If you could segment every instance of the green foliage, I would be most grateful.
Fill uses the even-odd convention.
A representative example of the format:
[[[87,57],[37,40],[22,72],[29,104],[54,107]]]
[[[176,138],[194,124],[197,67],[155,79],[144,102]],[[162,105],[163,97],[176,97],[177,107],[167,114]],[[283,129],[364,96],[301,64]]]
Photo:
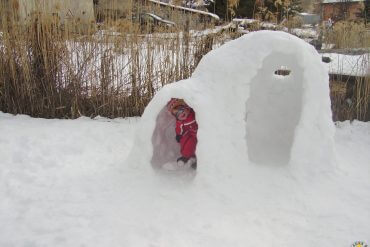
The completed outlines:
[[[208,10],[213,13],[214,12],[221,18],[225,20],[227,19],[231,19],[233,17],[237,17],[252,18],[253,16],[254,7],[256,0],[240,0],[238,5],[235,7],[230,7],[230,4],[228,4],[227,0],[216,0],[208,6]]]
[[[301,0],[292,0],[291,2],[290,9],[291,7],[290,13],[292,13],[294,15],[298,13],[301,13],[303,11],[302,4]]]
[[[225,20],[229,13],[227,13],[227,0],[216,0],[207,7],[209,12],[211,12],[217,14],[220,18]]]
[[[221,18],[225,20],[233,17],[248,18],[253,18],[257,11],[262,19],[262,20],[273,21],[280,21],[284,19],[284,18],[288,19],[296,15],[297,13],[302,12],[302,5],[301,0],[265,0],[263,6],[256,6],[256,0],[241,0],[237,6],[231,7],[230,8],[231,2],[230,0],[216,0],[211,4],[209,5],[208,10],[213,13],[214,11]]]
[[[297,13],[302,12],[302,7],[301,0],[267,0],[264,2],[264,6],[260,7],[259,8],[259,12],[262,19],[263,20],[280,22],[284,19],[288,19],[296,15]]]
[[[235,16],[240,18],[244,17],[243,18],[247,17],[248,18],[253,18],[254,11],[255,5],[255,0],[244,0],[240,1],[238,6],[235,11]]]

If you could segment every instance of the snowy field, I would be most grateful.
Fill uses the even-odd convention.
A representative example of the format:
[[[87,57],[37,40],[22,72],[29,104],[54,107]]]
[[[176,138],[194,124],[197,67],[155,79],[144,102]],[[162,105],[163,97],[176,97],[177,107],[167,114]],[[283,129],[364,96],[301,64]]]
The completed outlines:
[[[334,171],[297,178],[289,167],[271,167],[252,165],[241,168],[233,174],[221,174],[216,171],[205,175],[203,168],[212,164],[200,164],[197,173],[182,177],[172,174],[158,174],[154,172],[146,172],[132,164],[124,163],[133,143],[134,133],[140,119],[109,119],[46,120],[0,113],[0,247],[85,246],[107,246],[111,247],[134,246],[213,246],[349,246],[356,241],[370,242],[370,122],[337,123],[335,136],[336,166]],[[232,161],[224,166],[233,166]]]
[[[164,86],[148,105],[140,119],[109,119],[46,120],[0,113],[0,247],[19,247],[74,246],[102,247],[143,246],[154,247],[295,246],[309,247],[326,246],[350,246],[357,241],[370,242],[370,123],[356,122],[333,123],[331,119],[328,67],[323,65],[320,56],[313,47],[296,37],[283,32],[260,31],[244,36],[208,53],[199,64],[191,78]],[[175,141],[174,120],[165,106],[172,97],[184,99],[194,110],[199,127],[197,149],[198,171],[164,171],[161,167],[167,162],[173,162],[178,156],[178,145]],[[274,73],[284,65],[292,71],[288,76],[282,76]]]

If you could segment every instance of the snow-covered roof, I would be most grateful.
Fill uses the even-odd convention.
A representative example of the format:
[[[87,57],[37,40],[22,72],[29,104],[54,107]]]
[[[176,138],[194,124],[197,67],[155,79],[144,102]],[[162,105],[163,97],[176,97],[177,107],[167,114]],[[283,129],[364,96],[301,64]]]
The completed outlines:
[[[159,16],[152,13],[146,13],[146,15],[148,15],[152,17],[161,22],[166,23],[166,24],[175,26],[177,24],[171,21],[166,20]]]
[[[167,6],[182,10],[184,10],[190,12],[197,13],[202,15],[206,15],[211,17],[217,20],[220,20],[219,16],[215,14],[204,11],[184,7],[171,4],[162,2],[155,0],[149,0],[149,2],[155,3],[163,6]]]
[[[255,23],[259,21],[255,19],[247,19],[239,18],[235,18],[234,17],[233,22],[241,24],[241,25]]]
[[[366,0],[323,0],[322,3],[325,4],[336,3],[340,3],[355,2],[363,2]]]
[[[193,0],[191,1],[187,1],[185,5],[186,7],[195,8],[201,7],[208,6],[210,5],[211,1],[197,0]]]

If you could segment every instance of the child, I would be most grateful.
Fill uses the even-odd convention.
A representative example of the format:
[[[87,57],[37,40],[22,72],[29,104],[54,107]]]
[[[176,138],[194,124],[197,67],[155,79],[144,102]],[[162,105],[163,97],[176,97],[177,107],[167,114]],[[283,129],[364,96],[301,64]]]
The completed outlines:
[[[176,129],[175,127],[176,135],[176,141],[180,143],[181,151],[182,156],[177,159],[177,163],[179,167],[186,167],[190,166],[194,169],[196,169],[197,165],[195,152],[197,143],[197,135],[198,125],[195,119],[195,114],[194,110],[187,105],[183,100],[179,99],[171,99],[167,106],[172,115],[176,117]]]

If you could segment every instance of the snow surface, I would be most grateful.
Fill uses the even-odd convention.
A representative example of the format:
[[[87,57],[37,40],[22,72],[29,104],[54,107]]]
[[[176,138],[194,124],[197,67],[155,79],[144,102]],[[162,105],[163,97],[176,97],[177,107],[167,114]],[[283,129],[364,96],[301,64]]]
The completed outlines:
[[[370,123],[354,122],[338,123],[336,129],[331,120],[328,80],[328,72],[314,48],[298,38],[285,33],[264,31],[249,34],[205,55],[191,79],[166,86],[153,98],[141,119],[109,119],[46,120],[0,113],[0,247],[69,246],[110,247],[133,246],[167,247],[180,246],[296,246],[349,246],[356,241],[369,242],[370,192]],[[164,155],[163,147],[169,153],[179,147],[174,141],[173,120],[163,108],[170,97],[182,97],[194,108],[199,126],[198,167],[196,173],[163,172],[159,167],[169,156]],[[287,77],[275,75],[275,70],[289,68],[292,72]],[[153,165],[153,158],[157,152],[163,160]]]
[[[291,33],[301,38],[307,39],[308,38],[313,38],[317,39],[318,38],[318,34],[316,30],[313,28],[304,28],[306,29],[298,28],[294,28],[290,30],[290,34]]]
[[[321,56],[324,57],[329,57],[331,60],[331,62],[326,64],[329,70],[329,74],[347,75],[354,76],[366,76],[370,75],[370,66],[369,62],[370,58],[370,54],[366,53],[362,55],[349,55],[334,53],[322,53]]]
[[[276,167],[255,165],[235,168],[233,159],[223,165],[231,171],[225,174],[218,171],[206,171],[205,167],[213,164],[199,164],[198,174],[194,177],[179,177],[175,174],[146,173],[124,162],[133,144],[134,132],[138,125],[136,119],[109,119],[46,120],[0,113],[0,247],[83,246],[95,247],[150,246],[172,247],[177,246],[296,246],[349,246],[356,241],[370,242],[369,211],[370,171],[370,122],[337,123],[335,139],[337,154],[337,162],[334,170],[323,173],[321,166],[311,167],[315,174],[304,179],[297,177],[290,167]]]

